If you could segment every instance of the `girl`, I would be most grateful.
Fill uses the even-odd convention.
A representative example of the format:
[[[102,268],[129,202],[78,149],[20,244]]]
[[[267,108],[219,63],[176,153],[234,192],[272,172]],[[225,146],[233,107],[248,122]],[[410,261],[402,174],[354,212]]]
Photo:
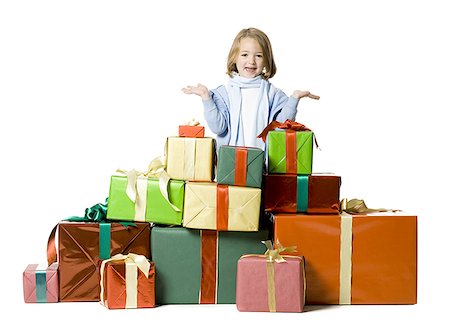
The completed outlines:
[[[194,86],[188,86],[182,89],[184,93],[197,95],[202,98],[205,118],[211,131],[217,135],[217,150],[223,145],[229,145],[253,147],[258,147],[265,151],[265,143],[257,136],[273,119],[282,122],[288,119],[295,120],[299,100],[304,97],[320,99],[308,91],[295,90],[291,97],[287,97],[284,92],[272,85],[268,80],[276,74],[276,66],[274,60],[270,41],[265,33],[255,28],[248,28],[240,31],[235,38],[230,50],[227,63],[227,73],[230,77],[229,83],[225,86],[221,85],[216,89],[209,91],[207,87],[201,84]]]

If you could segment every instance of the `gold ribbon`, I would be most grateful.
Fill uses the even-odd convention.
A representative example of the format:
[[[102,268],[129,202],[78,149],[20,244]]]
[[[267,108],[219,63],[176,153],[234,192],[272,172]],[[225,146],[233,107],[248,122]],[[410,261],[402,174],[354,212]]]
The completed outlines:
[[[148,278],[150,269],[150,264],[145,256],[131,253],[125,255],[121,254],[117,254],[109,259],[102,261],[100,272],[100,301],[104,306],[108,307],[108,304],[104,297],[104,269],[107,262],[112,261],[124,261],[126,268],[125,272],[126,288],[126,304],[125,308],[137,308],[137,269],[141,270],[144,274],[146,278]]]
[[[135,214],[134,221],[145,221],[147,190],[147,178],[158,178],[160,191],[164,198],[175,211],[179,212],[181,210],[170,202],[168,194],[168,188],[170,177],[165,170],[166,164],[164,157],[157,157],[151,161],[146,172],[141,172],[134,169],[128,171],[120,169],[116,170],[121,175],[125,174],[127,178],[127,184],[126,193],[130,200],[135,203]]]
[[[341,200],[340,206],[340,210],[341,212],[345,212],[349,214],[366,214],[378,212],[397,212],[401,210],[392,209],[388,209],[382,208],[376,209],[368,208],[365,203],[364,200],[360,199],[353,199],[349,200],[345,198]]]
[[[196,138],[187,137],[183,139],[184,141],[184,154],[183,173],[185,178],[195,180],[195,171],[196,149]]]
[[[282,263],[287,261],[279,254],[285,252],[296,252],[296,246],[283,247],[277,239],[277,248],[274,250],[272,242],[273,241],[267,240],[263,242],[267,249],[265,253],[266,257],[266,268],[267,278],[268,300],[268,306],[270,312],[276,312],[276,298],[275,281],[275,277],[274,262],[278,263]]]
[[[184,125],[191,126],[198,126],[200,124],[199,121],[195,120],[195,118],[190,119],[192,120],[186,121]]]

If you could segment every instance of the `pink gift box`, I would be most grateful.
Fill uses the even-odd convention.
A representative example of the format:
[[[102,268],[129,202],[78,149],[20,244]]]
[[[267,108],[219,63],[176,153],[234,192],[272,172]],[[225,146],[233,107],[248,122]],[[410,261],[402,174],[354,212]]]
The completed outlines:
[[[236,303],[238,311],[261,312],[302,312],[304,307],[305,297],[304,257],[287,256],[283,256],[285,262],[269,262],[266,255],[244,255],[239,259],[237,268],[236,291]]]
[[[24,300],[26,303],[47,302],[58,302],[58,263],[54,263],[49,266],[34,264],[30,264],[23,273],[23,280]]]

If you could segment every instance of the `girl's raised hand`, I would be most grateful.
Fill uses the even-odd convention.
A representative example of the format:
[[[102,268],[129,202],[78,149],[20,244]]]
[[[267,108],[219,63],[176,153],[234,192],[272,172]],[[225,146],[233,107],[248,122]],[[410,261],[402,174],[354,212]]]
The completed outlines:
[[[197,86],[188,86],[184,88],[182,88],[182,91],[186,94],[194,94],[199,96],[203,99],[201,100],[208,100],[210,97],[210,93],[207,87],[201,84],[197,84]]]
[[[295,90],[293,93],[293,97],[297,99],[300,99],[304,97],[307,97],[317,100],[321,99],[319,98],[321,97],[310,93],[309,91],[305,91]]]

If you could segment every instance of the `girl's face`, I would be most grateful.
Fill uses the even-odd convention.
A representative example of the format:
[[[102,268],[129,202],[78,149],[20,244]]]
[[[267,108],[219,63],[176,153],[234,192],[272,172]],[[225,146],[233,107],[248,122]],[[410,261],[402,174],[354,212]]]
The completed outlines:
[[[253,78],[258,76],[262,73],[264,66],[264,61],[262,48],[256,40],[252,38],[247,37],[240,40],[240,46],[236,61],[236,67],[238,72],[240,76],[247,78]]]

